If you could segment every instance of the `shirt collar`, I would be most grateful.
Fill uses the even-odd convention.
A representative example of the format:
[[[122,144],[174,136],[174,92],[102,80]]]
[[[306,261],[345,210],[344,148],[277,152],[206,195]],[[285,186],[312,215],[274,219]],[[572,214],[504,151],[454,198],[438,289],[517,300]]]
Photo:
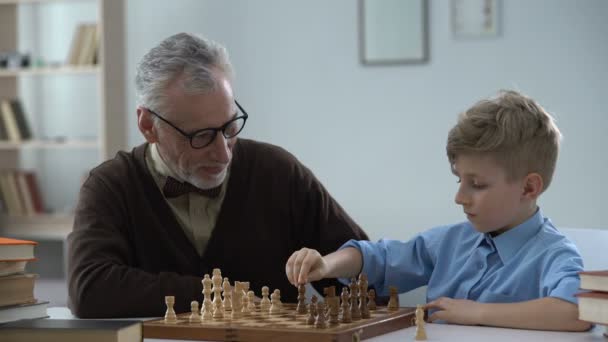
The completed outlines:
[[[493,242],[496,248],[497,252],[503,263],[509,261],[526,242],[534,237],[538,233],[542,226],[544,221],[540,208],[538,208],[535,214],[521,224],[493,238],[489,233],[481,234],[477,242],[479,244],[485,240],[489,240]]]
[[[150,155],[152,163],[152,167],[156,173],[162,176],[163,181],[168,175],[182,182],[184,181],[172,172],[170,168],[166,164],[160,155],[156,144],[152,143],[150,146]]]

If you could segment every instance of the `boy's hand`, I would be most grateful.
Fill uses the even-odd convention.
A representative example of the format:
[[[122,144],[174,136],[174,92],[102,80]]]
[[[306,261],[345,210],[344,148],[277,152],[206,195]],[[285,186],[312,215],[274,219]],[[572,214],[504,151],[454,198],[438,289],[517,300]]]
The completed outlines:
[[[438,309],[427,319],[431,322],[438,320],[443,320],[449,323],[452,323],[464,325],[476,325],[481,323],[481,316],[482,304],[474,301],[461,299],[454,299],[446,297],[442,297],[428,303],[423,307],[426,309]]]
[[[319,252],[317,250],[306,248],[302,248],[291,255],[286,264],[286,274],[290,283],[296,286],[300,284],[305,284],[309,282],[319,280],[325,278],[328,271],[328,267],[326,262]]]

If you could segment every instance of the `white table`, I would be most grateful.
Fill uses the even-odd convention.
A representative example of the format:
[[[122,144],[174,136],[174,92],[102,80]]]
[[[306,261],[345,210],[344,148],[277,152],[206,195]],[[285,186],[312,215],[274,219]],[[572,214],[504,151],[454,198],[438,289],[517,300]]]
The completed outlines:
[[[608,338],[603,337],[604,326],[596,326],[591,332],[574,333],[512,329],[472,326],[466,326],[442,324],[426,324],[426,330],[428,341],[465,341],[469,342],[480,341],[484,342],[523,341],[541,341],[562,342],[595,341],[608,342]],[[365,340],[372,342],[407,341],[414,341],[415,326]],[[54,307],[48,309],[48,313],[51,319],[76,319],[66,307]],[[176,340],[150,339],[143,339],[147,342],[181,342]]]

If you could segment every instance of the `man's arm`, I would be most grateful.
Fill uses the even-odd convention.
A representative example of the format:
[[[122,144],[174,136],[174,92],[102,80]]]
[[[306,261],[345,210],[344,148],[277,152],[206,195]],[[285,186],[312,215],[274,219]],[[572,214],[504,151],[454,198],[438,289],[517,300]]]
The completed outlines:
[[[149,273],[135,266],[139,263],[135,256],[135,246],[132,239],[147,239],[152,237],[136,236],[126,228],[129,223],[125,197],[114,192],[97,177],[92,174],[82,187],[79,201],[75,216],[74,231],[68,236],[68,279],[68,288],[72,313],[82,318],[128,317],[145,317],[162,315],[165,309],[163,299],[164,295],[177,295],[175,308],[178,312],[188,310],[190,300],[200,297],[201,278],[186,276],[171,272],[163,272]],[[171,246],[156,246],[160,248],[171,248]]]
[[[548,297],[517,303],[481,303],[469,300],[455,299],[443,297],[426,304],[425,309],[438,309],[429,317],[429,321],[442,320],[451,323],[469,325],[479,325],[525,329],[569,331],[584,331],[590,328],[590,323],[578,320],[578,305],[553,297]]]

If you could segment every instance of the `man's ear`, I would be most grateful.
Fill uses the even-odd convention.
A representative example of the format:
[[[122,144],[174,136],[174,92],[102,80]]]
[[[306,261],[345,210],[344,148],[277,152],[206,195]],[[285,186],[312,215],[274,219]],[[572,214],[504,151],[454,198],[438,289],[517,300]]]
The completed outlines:
[[[538,198],[542,192],[544,185],[543,180],[541,175],[537,173],[529,173],[524,179],[524,186],[522,196],[526,197],[526,198],[534,200]]]
[[[138,127],[140,131],[148,143],[154,143],[158,141],[158,137],[152,116],[147,109],[142,107],[138,107],[137,109],[138,123]]]

